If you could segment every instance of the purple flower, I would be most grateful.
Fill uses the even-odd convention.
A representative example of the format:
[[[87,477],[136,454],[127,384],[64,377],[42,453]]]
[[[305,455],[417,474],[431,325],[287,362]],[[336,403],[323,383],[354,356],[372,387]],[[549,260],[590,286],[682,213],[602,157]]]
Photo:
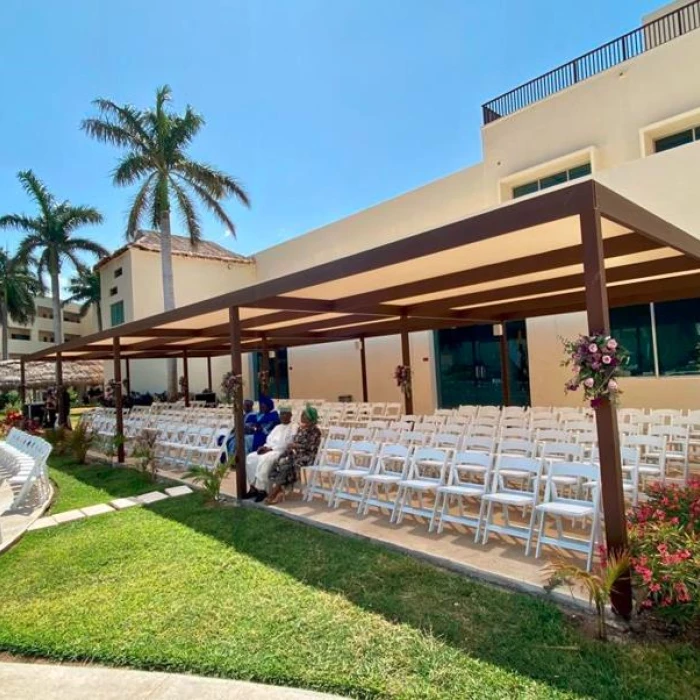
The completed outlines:
[[[597,353],[598,351],[598,347],[595,343],[591,343],[588,347],[588,351],[591,353]]]
[[[600,363],[598,362],[594,362],[591,366],[593,370],[599,370],[601,367]]]
[[[612,360],[611,356],[605,355],[602,358],[602,362],[607,365],[611,364]]]

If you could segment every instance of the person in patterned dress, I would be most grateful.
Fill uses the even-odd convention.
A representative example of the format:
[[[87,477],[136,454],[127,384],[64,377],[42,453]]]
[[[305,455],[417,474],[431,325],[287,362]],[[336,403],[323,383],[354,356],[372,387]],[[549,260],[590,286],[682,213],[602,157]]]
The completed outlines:
[[[276,503],[285,495],[285,489],[293,486],[299,478],[300,468],[313,464],[319,449],[321,441],[321,433],[318,427],[318,411],[308,404],[301,416],[301,424],[292,443],[281,455],[269,475],[269,481],[272,486],[271,492],[265,503],[272,504]]]

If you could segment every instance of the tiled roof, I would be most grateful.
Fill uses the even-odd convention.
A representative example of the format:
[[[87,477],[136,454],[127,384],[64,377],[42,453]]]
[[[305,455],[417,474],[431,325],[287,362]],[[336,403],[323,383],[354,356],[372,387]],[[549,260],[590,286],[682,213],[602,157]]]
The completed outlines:
[[[224,262],[233,262],[241,264],[253,264],[255,259],[240,255],[214,242],[202,240],[196,246],[192,245],[188,237],[171,235],[173,255],[188,257],[218,260]],[[138,237],[133,241],[118,249],[113,253],[97,263],[96,268],[100,268],[109,261],[118,257],[129,249],[136,249],[153,252],[160,252],[161,248],[159,233],[152,231],[140,231]]]

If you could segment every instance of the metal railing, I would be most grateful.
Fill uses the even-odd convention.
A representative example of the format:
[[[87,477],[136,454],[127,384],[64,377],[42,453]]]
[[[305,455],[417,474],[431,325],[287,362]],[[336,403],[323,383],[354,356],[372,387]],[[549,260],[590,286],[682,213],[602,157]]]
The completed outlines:
[[[486,103],[482,107],[484,124],[488,124],[502,117],[509,115],[606,70],[700,27],[700,0],[696,0],[648,23],[534,79]]]

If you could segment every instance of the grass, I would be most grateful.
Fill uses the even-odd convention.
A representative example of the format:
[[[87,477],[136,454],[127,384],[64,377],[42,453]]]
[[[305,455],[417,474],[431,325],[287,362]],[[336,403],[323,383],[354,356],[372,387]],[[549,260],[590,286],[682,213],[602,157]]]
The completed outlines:
[[[50,511],[53,514],[87,506],[108,502],[116,498],[132,496],[163,488],[164,483],[154,483],[149,476],[137,470],[118,468],[104,464],[94,464],[78,465],[73,463],[70,457],[53,457],[49,459],[50,476],[55,485],[57,493],[55,501]],[[169,482],[164,485],[174,485]]]
[[[543,600],[491,588],[362,541],[342,538],[256,509],[205,506],[198,494],[28,534],[19,545],[0,558],[0,649],[19,653],[212,675],[332,691],[361,698],[611,698],[670,699],[700,697],[700,659],[696,649],[683,645],[601,644],[583,636],[556,607]],[[78,500],[67,485],[58,499]]]

